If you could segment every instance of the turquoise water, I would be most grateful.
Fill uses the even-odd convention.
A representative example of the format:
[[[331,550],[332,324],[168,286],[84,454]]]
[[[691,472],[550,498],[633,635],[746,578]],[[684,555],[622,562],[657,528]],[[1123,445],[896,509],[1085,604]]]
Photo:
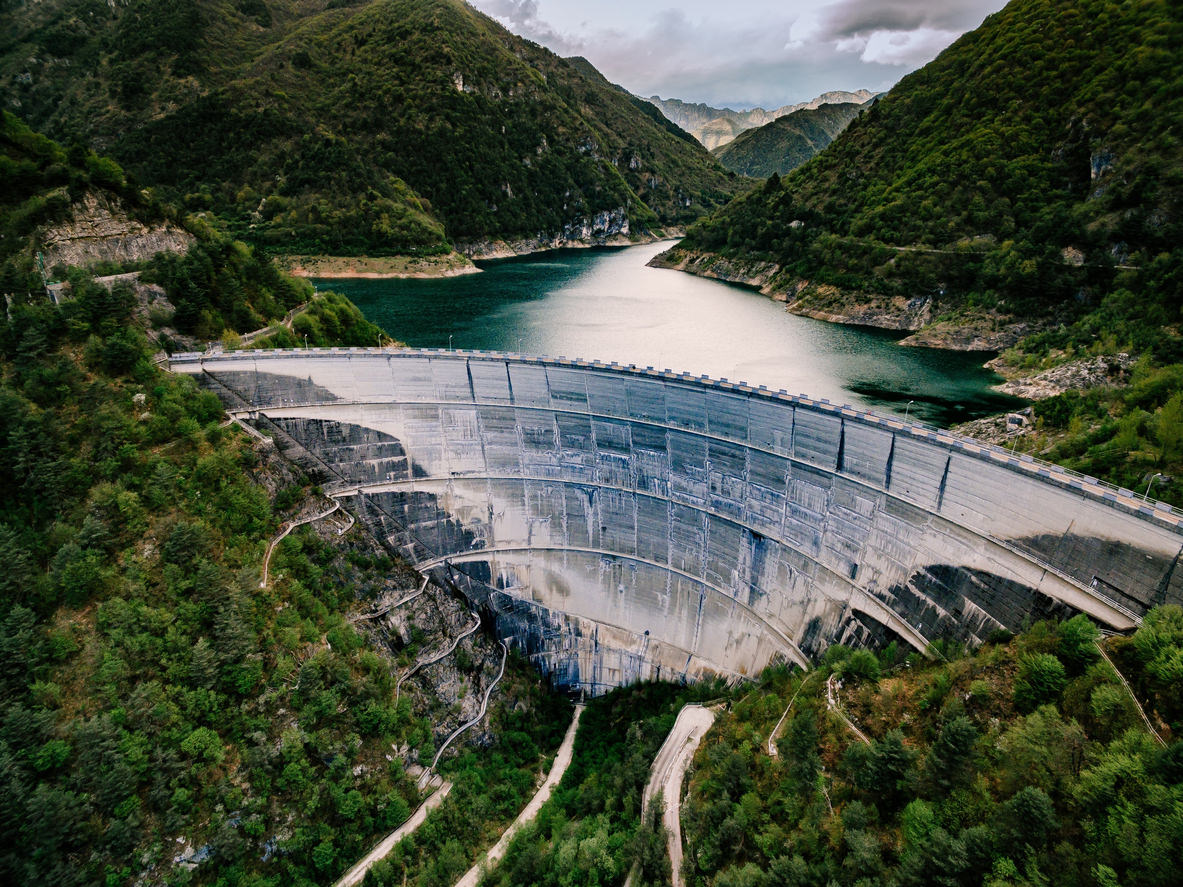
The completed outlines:
[[[1021,402],[989,390],[1000,378],[981,366],[987,355],[897,346],[897,334],[825,323],[788,314],[783,305],[748,289],[645,265],[669,243],[612,249],[568,250],[482,264],[483,273],[454,278],[419,280],[317,280],[317,284],[347,294],[374,323],[413,346],[515,351],[551,356],[581,357],[693,372],[886,411],[945,425],[1012,408]]]

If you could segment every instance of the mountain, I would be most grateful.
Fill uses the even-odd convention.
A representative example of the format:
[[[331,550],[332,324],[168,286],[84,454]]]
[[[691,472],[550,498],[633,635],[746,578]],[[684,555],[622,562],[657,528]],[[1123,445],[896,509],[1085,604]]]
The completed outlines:
[[[875,97],[869,90],[861,89],[854,92],[840,91],[829,91],[807,102],[785,105],[770,111],[761,108],[739,111],[728,108],[719,109],[700,103],[687,103],[677,99],[662,99],[655,95],[646,100],[655,106],[671,121],[692,135],[712,152],[728,143],[747,130],[765,125],[779,118],[798,111],[817,108],[829,104],[851,103],[863,104]]]
[[[0,82],[12,108],[34,127],[66,142],[77,139],[114,157],[127,171],[185,210],[213,212],[237,235],[278,252],[356,254],[430,253],[447,250],[450,243],[506,238],[547,240],[603,237],[691,221],[736,193],[732,178],[707,154],[594,72],[515,36],[459,0],[392,0],[357,3],[317,0],[193,0],[98,4],[85,0],[54,0],[38,4],[6,5],[0,19]]]
[[[712,150],[712,154],[728,169],[741,175],[760,178],[766,178],[774,174],[784,175],[801,165],[824,148],[864,110],[864,105],[846,102],[821,105],[816,108],[799,110],[778,118],[765,125],[744,131],[733,141]]]
[[[423,859],[449,858],[458,876],[524,805],[569,719],[569,704],[546,690],[536,672],[481,632],[456,637],[471,625],[470,610],[448,592],[429,584],[324,496],[318,469],[261,435],[228,421],[216,396],[159,366],[158,350],[168,326],[179,336],[226,334],[227,344],[270,319],[277,320],[251,347],[374,345],[379,332],[344,298],[281,275],[265,257],[190,217],[184,228],[166,209],[145,200],[112,159],[55,143],[4,113],[0,130],[0,295],[0,556],[0,880],[5,884],[330,884],[422,802],[415,775],[451,733],[488,705],[486,718],[451,746],[463,749],[463,767],[440,761],[455,790],[438,814],[465,825],[419,836]],[[66,278],[47,298],[37,257],[65,231],[89,225],[90,236],[59,252],[52,273]],[[71,263],[77,256],[121,274],[96,278]],[[158,242],[172,248],[153,259],[143,254]],[[419,656],[439,661],[410,675]]]
[[[1183,92],[1177,71],[1183,10],[1162,0],[1131,4],[1108,0],[1014,0],[870,107],[823,152],[780,182],[744,196],[691,231],[683,246],[776,266],[766,286],[822,313],[853,315],[861,304],[902,300],[923,305],[893,321],[904,327],[955,311],[990,313],[1031,324],[1074,318],[1120,287],[1145,292],[1157,278],[1156,256],[1179,249],[1183,146],[1173,134],[1183,119]]]
[[[821,318],[912,331],[909,343],[984,350],[1006,349],[1002,369],[1019,376],[1077,359],[1107,354],[1116,368],[1128,354],[1140,363],[1125,385],[1072,385],[1035,408],[1037,422],[1022,444],[1084,472],[1143,489],[1163,475],[1176,478],[1166,497],[1183,496],[1183,450],[1174,438],[1183,410],[1183,247],[1183,144],[1177,135],[1183,123],[1183,6],[1164,0],[1014,0],[927,65],[905,78],[857,119],[825,150],[781,180],[771,180],[692,228],[678,249],[659,258],[660,264],[752,284],[789,303],[789,310]]]

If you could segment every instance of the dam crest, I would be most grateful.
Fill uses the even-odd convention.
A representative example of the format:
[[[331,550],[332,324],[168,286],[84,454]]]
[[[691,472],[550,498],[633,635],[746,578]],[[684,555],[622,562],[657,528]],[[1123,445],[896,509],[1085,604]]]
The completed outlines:
[[[598,362],[483,352],[364,349],[318,349],[173,355],[169,367],[217,393],[232,413],[267,431],[313,466],[326,490],[420,570],[489,612],[499,637],[531,659],[559,687],[596,693],[642,679],[694,680],[712,674],[736,681],[778,661],[805,665],[832,643],[864,645],[895,639],[922,651],[937,637],[973,644],[1042,616],[1085,612],[1104,628],[1131,630],[1152,605],[1183,602],[1183,517],[1171,508],[1063,469],[948,432],[841,405],[721,380]]]

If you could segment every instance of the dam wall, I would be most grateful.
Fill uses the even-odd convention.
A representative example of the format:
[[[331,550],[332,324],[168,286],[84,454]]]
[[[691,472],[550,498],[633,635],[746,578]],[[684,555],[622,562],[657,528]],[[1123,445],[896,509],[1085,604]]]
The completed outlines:
[[[1042,616],[1085,612],[1104,627],[1128,631],[1153,604],[1183,601],[1183,517],[1168,507],[1053,466],[944,431],[802,396],[665,371],[494,353],[364,349],[321,349],[174,355],[172,371],[192,374],[258,427],[298,444],[319,467],[328,491],[422,571],[462,592],[494,617],[498,634],[536,662],[558,686],[595,693],[647,677],[689,681],[712,673],[737,680],[777,661],[805,664],[832,643],[867,644],[896,639],[923,651],[937,637],[972,643]]]

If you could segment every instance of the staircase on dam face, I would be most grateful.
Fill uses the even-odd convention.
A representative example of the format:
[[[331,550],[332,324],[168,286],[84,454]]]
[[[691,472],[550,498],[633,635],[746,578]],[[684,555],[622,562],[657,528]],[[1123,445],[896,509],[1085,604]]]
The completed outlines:
[[[998,628],[1016,629],[1029,618],[1082,611],[1110,630],[1129,630],[1154,604],[1183,601],[1181,517],[1168,507],[1046,464],[938,430],[799,396],[664,371],[497,354],[330,349],[173,356],[172,370],[189,373],[318,464],[327,490],[426,574],[459,591],[492,614],[498,635],[533,659],[557,685],[594,692],[644,678],[691,679],[713,673],[738,681],[775,661],[805,663],[831,643],[872,644],[897,638],[923,651],[938,636],[976,643]]]

